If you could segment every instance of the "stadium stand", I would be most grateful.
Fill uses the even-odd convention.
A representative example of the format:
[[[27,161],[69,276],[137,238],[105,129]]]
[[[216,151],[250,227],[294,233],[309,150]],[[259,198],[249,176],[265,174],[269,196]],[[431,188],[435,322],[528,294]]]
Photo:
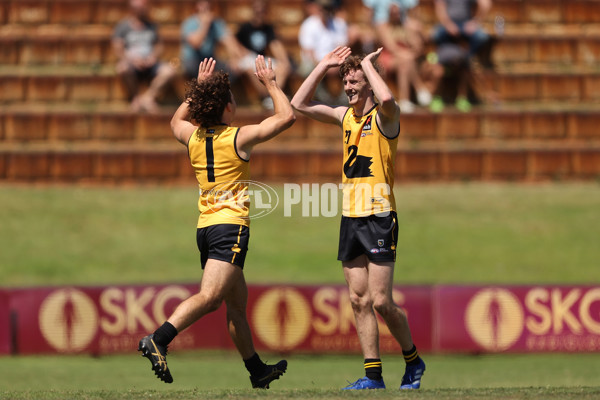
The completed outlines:
[[[182,93],[184,83],[180,78],[165,99],[161,111],[154,115],[133,113],[128,110],[125,92],[114,71],[115,58],[109,42],[115,23],[127,13],[127,0],[0,0],[0,182],[195,182],[184,151],[172,137],[168,123]],[[600,70],[596,67],[600,61],[600,8],[596,0],[494,0],[490,20],[485,22],[488,32],[494,32],[494,17],[503,17],[504,25],[492,51],[494,70],[482,70],[481,87],[498,97],[498,102],[486,101],[467,114],[448,108],[437,115],[423,109],[403,117],[396,172],[397,180],[497,180],[596,179],[600,176]],[[255,152],[252,179],[284,181],[339,181],[341,159],[338,129],[300,117],[290,130]],[[177,66],[179,50],[179,23],[193,11],[194,0],[152,0],[152,16],[159,24],[166,46],[166,58]],[[291,55],[298,55],[297,33],[304,16],[304,0],[272,0],[270,9],[279,34]],[[251,0],[224,0],[217,2],[220,13],[233,30],[251,15]],[[348,22],[365,24],[362,0],[344,0]],[[262,108],[249,104],[239,109],[238,125],[262,119]],[[420,0],[420,16],[428,28],[434,23],[433,0]]]

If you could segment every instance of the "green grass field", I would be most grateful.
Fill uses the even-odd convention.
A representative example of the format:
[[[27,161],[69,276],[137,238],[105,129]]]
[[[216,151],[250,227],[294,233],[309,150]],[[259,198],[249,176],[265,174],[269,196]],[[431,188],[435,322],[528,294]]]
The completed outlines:
[[[376,398],[389,399],[396,398],[455,399],[473,398],[518,399],[567,399],[598,398],[600,391],[597,382],[599,355],[538,355],[426,356],[428,369],[423,381],[423,388],[417,393],[402,393],[398,391],[404,362],[395,357],[384,357],[384,375],[388,390],[363,394],[340,392],[339,388],[349,380],[357,379],[363,373],[361,356],[320,356],[292,355],[288,357],[289,365],[287,373],[278,381],[274,381],[268,391],[250,390],[248,376],[236,353],[208,352],[176,353],[170,356],[169,364],[175,379],[174,384],[166,385],[155,378],[147,361],[138,356],[124,355],[95,358],[83,356],[43,357],[18,357],[4,358],[0,370],[0,398],[50,399],[76,398],[135,399],[156,398],[165,399],[260,398],[283,399],[291,398],[308,399]],[[269,360],[276,360],[277,355],[270,355]]]
[[[551,184],[535,185],[473,183],[469,184],[407,185],[398,187],[396,193],[400,226],[396,280],[398,284],[474,283],[577,283],[600,282],[598,234],[600,223],[600,186],[596,183]],[[195,239],[197,189],[192,184],[188,187],[101,188],[0,186],[0,241],[2,245],[0,260],[4,273],[2,286],[19,286],[53,284],[99,284],[180,281],[198,281],[201,275]],[[338,283],[344,281],[337,258],[339,218],[298,217],[300,211],[292,209],[292,217],[285,217],[281,206],[268,216],[253,221],[246,275],[249,282]]]
[[[288,355],[289,372],[268,391],[250,391],[247,374],[235,352],[174,352],[168,361],[175,377],[174,385],[166,385],[153,378],[148,362],[135,353],[95,358],[87,356],[25,356],[0,358],[0,398],[169,399],[233,399],[254,398],[287,399],[398,398],[451,399],[491,398],[502,399],[565,399],[600,398],[597,372],[600,365],[600,354],[462,355],[424,355],[429,366],[419,393],[398,393],[403,366],[398,357],[384,356],[384,375],[389,390],[373,393],[341,393],[339,387],[363,374],[360,355]],[[599,282],[600,185],[596,183],[559,183],[535,185],[470,183],[466,184],[401,185],[396,189],[400,227],[396,279],[397,284],[480,283],[533,284],[587,284]],[[3,274],[2,287],[72,284],[82,285],[174,282],[196,282],[202,277],[195,243],[196,187],[40,187],[4,185],[0,187],[0,264]],[[252,283],[343,283],[342,271],[336,259],[339,218],[287,218],[280,207],[271,214],[254,221],[246,267],[247,280]],[[266,360],[275,361],[280,355],[264,355]]]

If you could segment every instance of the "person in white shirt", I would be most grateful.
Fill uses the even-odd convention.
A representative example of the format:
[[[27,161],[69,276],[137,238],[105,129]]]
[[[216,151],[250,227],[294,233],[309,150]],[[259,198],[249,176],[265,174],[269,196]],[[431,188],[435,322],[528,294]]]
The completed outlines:
[[[348,41],[348,25],[344,19],[335,15],[335,0],[315,0],[311,5],[315,8],[315,13],[308,16],[301,25],[298,38],[301,51],[301,62],[298,70],[299,74],[305,77],[312,71],[319,61],[337,47],[346,45]],[[331,68],[314,95],[321,101],[341,105],[347,104],[347,98],[339,81],[338,69]]]

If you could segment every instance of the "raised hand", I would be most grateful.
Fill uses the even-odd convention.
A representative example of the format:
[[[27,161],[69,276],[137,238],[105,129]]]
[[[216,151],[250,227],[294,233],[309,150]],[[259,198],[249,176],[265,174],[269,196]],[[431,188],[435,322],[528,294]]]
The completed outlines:
[[[376,61],[383,49],[383,47],[380,47],[375,51],[369,54],[364,57],[363,62],[369,62],[373,63]]]
[[[276,77],[275,78],[275,73],[272,67],[272,61],[269,57],[267,64],[263,55],[258,55],[255,61],[255,75],[264,86],[271,81],[275,81]]]
[[[197,82],[199,83],[203,80],[209,77],[214,71],[216,63],[216,60],[211,57],[212,58],[206,58],[202,61],[200,62],[198,71]]]
[[[344,61],[351,53],[351,49],[346,46],[337,46],[333,51],[329,53],[323,58],[322,62],[326,64],[329,68],[333,67],[340,66]]]

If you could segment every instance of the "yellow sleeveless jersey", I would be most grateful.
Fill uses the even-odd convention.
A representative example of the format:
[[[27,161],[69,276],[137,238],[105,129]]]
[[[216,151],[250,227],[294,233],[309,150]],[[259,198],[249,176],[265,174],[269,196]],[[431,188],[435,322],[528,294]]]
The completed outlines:
[[[235,146],[235,142],[239,128],[224,125],[207,128],[198,127],[188,142],[188,152],[199,186],[199,198],[198,205],[200,213],[197,226],[199,228],[219,224],[235,224],[249,226],[249,209],[250,203],[248,190],[249,172],[249,162],[240,157]]]
[[[342,122],[344,151],[342,180],[343,186],[343,215],[347,217],[361,217],[394,211],[396,209],[393,191],[394,181],[394,164],[398,137],[398,133],[393,139],[384,136],[377,124],[376,117],[378,110],[378,105],[376,105],[362,117],[356,117],[352,106],[347,110]],[[400,127],[398,121],[398,132]]]

